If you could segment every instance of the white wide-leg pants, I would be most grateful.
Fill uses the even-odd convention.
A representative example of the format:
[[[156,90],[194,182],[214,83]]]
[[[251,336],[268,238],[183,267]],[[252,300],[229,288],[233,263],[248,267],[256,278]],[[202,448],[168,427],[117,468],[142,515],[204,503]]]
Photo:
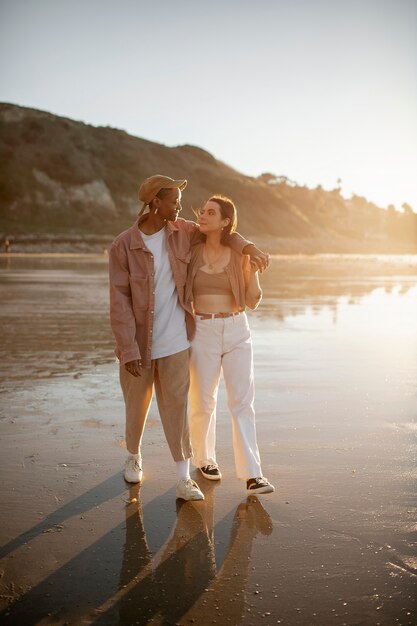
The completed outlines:
[[[192,462],[197,468],[216,462],[216,403],[221,370],[222,368],[227,393],[228,407],[232,417],[232,432],[236,471],[238,478],[245,480],[262,476],[259,452],[256,439],[252,342],[247,317],[244,313],[226,318],[196,319],[197,328],[191,347],[190,372],[190,430],[193,453]]]

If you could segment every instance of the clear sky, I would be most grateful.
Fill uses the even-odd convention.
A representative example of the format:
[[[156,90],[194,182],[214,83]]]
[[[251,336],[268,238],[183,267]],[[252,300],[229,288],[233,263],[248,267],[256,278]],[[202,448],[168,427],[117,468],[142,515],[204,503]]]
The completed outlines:
[[[0,0],[0,100],[38,108],[96,125],[119,127],[134,135],[172,146],[188,143],[202,147],[241,172],[254,176],[266,171],[291,178],[301,184],[333,188],[340,177],[344,196],[354,192],[384,206],[409,202],[417,211],[417,0],[14,0]]]

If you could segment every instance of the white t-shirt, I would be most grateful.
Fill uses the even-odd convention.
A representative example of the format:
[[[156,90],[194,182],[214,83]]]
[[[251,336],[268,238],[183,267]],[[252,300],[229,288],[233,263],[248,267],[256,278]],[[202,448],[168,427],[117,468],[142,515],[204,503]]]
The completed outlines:
[[[155,234],[147,235],[141,231],[143,241],[154,257],[154,275],[155,297],[153,334],[151,354],[151,360],[175,354],[190,347],[190,343],[187,338],[184,309],[180,305],[166,245],[166,230],[163,228]]]

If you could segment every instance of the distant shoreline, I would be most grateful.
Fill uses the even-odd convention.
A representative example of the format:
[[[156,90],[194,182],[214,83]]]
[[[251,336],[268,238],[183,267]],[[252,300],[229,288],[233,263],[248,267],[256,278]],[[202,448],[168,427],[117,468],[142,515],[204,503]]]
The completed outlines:
[[[366,276],[399,278],[413,280],[417,279],[417,254],[413,254],[339,253],[286,253],[284,254],[271,254],[271,260],[274,271],[267,271],[261,278],[262,285],[268,289],[277,277],[284,279],[290,277],[307,277],[314,280],[326,277],[330,279],[344,279],[348,276],[360,281]],[[31,269],[35,271],[43,268],[52,269],[72,268],[77,265],[102,267],[103,272],[107,272],[108,255],[107,250],[103,252],[0,252],[0,270],[2,274],[10,270]]]
[[[408,245],[398,246],[386,241],[367,239],[362,240],[323,238],[280,238],[265,236],[253,236],[247,233],[241,233],[263,250],[274,255],[293,257],[303,255],[307,256],[328,255],[351,255],[377,256],[395,255],[399,256],[408,255],[417,255],[417,248]],[[61,255],[65,254],[74,255],[80,254],[93,255],[106,255],[116,235],[102,236],[80,236],[50,235],[6,236],[0,236],[0,256],[21,255]]]
[[[404,253],[398,252],[384,253],[370,252],[366,253],[348,252],[322,252],[300,253],[271,253],[270,256],[277,259],[299,260],[315,258],[322,260],[330,260],[334,259],[345,260],[373,260],[386,262],[391,259],[403,262],[403,263],[412,262],[417,264],[417,253]],[[51,252],[41,251],[35,252],[31,251],[25,252],[0,252],[0,258],[32,258],[36,257],[41,258],[89,258],[106,259],[108,250],[104,250],[102,253],[93,251],[89,252],[77,252],[73,251],[67,252]]]
[[[97,252],[0,252],[0,258],[70,258],[91,258],[106,259],[107,257],[106,251],[101,253]]]

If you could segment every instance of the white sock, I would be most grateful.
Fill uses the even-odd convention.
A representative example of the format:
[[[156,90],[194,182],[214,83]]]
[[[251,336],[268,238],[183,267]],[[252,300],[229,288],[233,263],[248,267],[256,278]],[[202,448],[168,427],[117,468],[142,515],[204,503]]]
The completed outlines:
[[[133,454],[129,452],[129,458],[132,458],[139,462],[140,467],[142,463],[141,453],[139,451],[137,454]]]
[[[177,464],[176,465],[177,473],[178,477],[178,481],[186,478],[190,478],[190,459],[186,459],[175,463]]]

